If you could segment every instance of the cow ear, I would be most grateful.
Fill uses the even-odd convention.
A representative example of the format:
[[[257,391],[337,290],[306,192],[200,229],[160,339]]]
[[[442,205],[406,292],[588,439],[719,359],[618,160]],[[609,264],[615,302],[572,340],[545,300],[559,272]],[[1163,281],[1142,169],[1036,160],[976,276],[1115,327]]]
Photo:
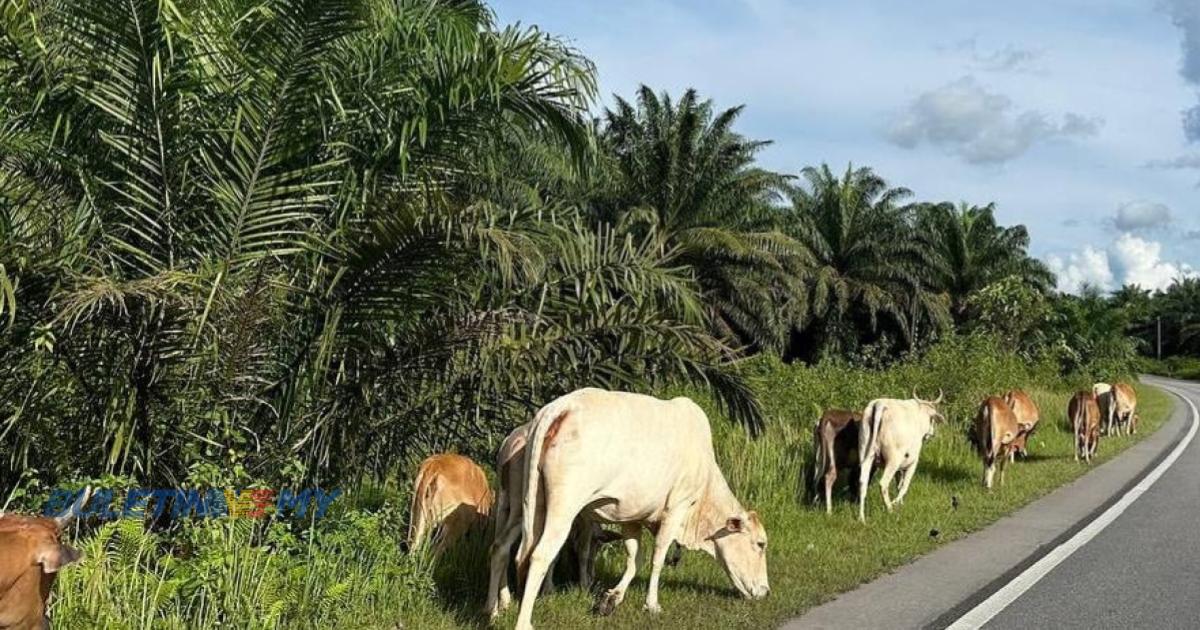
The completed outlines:
[[[738,515],[740,516],[733,516],[727,519],[725,527],[728,532],[733,533],[739,533],[745,530],[745,517]]]
[[[58,572],[62,568],[79,561],[82,557],[82,553],[68,545],[57,544],[45,545],[39,550],[36,560],[37,564],[41,565],[44,573],[51,574]]]
[[[1019,423],[1018,426],[1020,431],[1025,432],[1029,431],[1033,427],[1033,423]]]

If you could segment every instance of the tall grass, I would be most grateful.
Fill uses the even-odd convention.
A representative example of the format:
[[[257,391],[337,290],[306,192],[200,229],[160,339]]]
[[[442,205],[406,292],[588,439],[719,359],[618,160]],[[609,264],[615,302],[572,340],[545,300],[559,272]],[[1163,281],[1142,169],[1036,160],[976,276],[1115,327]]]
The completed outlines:
[[[1070,392],[1098,377],[1059,378],[1052,367],[1029,364],[982,339],[952,339],[919,359],[875,372],[832,363],[808,368],[758,360],[742,367],[765,405],[770,427],[758,440],[721,415],[711,398],[687,387],[657,393],[664,396],[691,395],[710,412],[719,462],[743,503],[759,511],[768,526],[772,596],[754,604],[739,599],[714,560],[700,554],[685,554],[684,562],[664,574],[661,598],[665,613],[654,618],[641,610],[646,568],[617,614],[605,619],[590,614],[594,594],[570,588],[540,599],[534,620],[542,628],[766,627],[995,519],[1085,473],[1088,467],[1074,463],[1064,409]],[[458,628],[484,625],[479,612],[486,580],[486,541],[476,536],[438,561],[400,551],[405,519],[394,506],[406,506],[404,492],[371,488],[356,492],[328,518],[304,528],[239,521],[200,522],[171,535],[150,533],[133,521],[107,524],[81,542],[88,559],[62,573],[52,614],[57,625],[70,628]],[[927,398],[944,389],[946,421],[927,444],[906,503],[891,514],[884,511],[876,483],[872,485],[866,526],[856,523],[850,480],[840,479],[832,517],[810,504],[803,489],[811,471],[812,429],[819,407],[862,408],[872,397],[908,397],[914,387]],[[1042,421],[1030,447],[1031,456],[1010,468],[1006,484],[989,492],[981,487],[982,466],[965,438],[978,400],[1013,387],[1027,388],[1042,411]],[[1163,423],[1171,404],[1162,392],[1141,388],[1144,437]],[[623,551],[613,544],[600,552],[598,589],[612,586],[623,566]],[[1099,449],[1103,460],[1135,442],[1129,438],[1105,438]],[[502,617],[501,626],[513,623],[514,613]]]

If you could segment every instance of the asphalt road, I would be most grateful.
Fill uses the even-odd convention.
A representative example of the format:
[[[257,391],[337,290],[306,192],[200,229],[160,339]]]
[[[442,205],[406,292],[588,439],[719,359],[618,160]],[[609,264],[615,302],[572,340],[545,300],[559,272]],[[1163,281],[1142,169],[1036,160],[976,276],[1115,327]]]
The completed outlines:
[[[1052,570],[983,627],[995,630],[1039,628],[1071,629],[1076,628],[1200,628],[1200,437],[1194,440],[1161,478],[1105,529]],[[1200,406],[1200,384],[1155,379],[1155,383],[1170,385]]]

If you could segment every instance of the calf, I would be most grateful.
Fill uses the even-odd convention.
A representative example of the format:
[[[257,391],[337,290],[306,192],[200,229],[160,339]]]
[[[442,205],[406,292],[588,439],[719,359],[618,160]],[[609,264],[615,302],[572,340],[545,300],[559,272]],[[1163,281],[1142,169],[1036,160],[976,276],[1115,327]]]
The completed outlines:
[[[814,432],[815,461],[811,486],[815,496],[823,480],[823,495],[827,514],[832,512],[832,489],[836,481],[839,467],[853,469],[858,467],[858,443],[862,416],[859,412],[837,409],[830,409],[823,412],[815,427]]]
[[[912,400],[878,399],[869,403],[864,411],[859,440],[860,475],[859,480],[859,520],[865,522],[865,505],[872,465],[877,456],[882,459],[884,467],[880,481],[881,492],[885,505],[889,512],[893,509],[893,505],[902,503],[916,470],[923,442],[934,435],[933,419],[942,417],[937,408],[944,398],[943,393],[934,401],[921,400],[914,391]],[[890,497],[890,485],[895,475],[899,470],[902,474],[895,504]]]
[[[50,628],[50,622],[46,614],[48,598],[59,570],[81,559],[81,553],[61,541],[62,531],[75,517],[87,499],[89,492],[85,490],[67,512],[56,518],[48,518],[0,514],[0,628],[7,630],[41,630]]]
[[[1003,400],[1012,410],[1019,424],[1026,424],[1029,428],[1021,432],[1014,438],[1010,452],[1010,459],[1014,459],[1017,452],[1024,456],[1028,456],[1027,447],[1028,440],[1033,434],[1040,419],[1040,411],[1030,396],[1021,390],[1017,389],[1006,393]]]
[[[410,549],[417,549],[425,543],[430,532],[440,529],[435,537],[434,556],[439,555],[471,529],[481,529],[486,523],[493,499],[487,478],[482,469],[472,459],[456,454],[440,454],[429,457],[421,464],[414,485],[410,515],[411,521],[408,540]]]
[[[621,525],[627,555],[625,572],[616,587],[606,593],[599,609],[606,614],[620,604],[636,573],[640,532],[644,526],[654,526],[655,540],[645,606],[651,613],[660,611],[658,596],[660,576],[671,542],[714,555],[739,592],[746,598],[762,598],[769,592],[766,557],[767,537],[763,523],[754,511],[746,511],[730,489],[716,461],[709,422],[703,410],[688,398],[664,400],[642,395],[588,388],[569,393],[543,407],[535,418],[528,448],[520,562],[529,564],[516,630],[531,630],[533,606],[547,570],[562,547],[578,514]]]
[[[1118,433],[1132,434],[1136,433],[1137,415],[1137,395],[1135,389],[1127,383],[1115,383],[1112,388],[1111,402],[1113,422]]]
[[[1068,407],[1068,416],[1071,422],[1075,443],[1075,460],[1079,461],[1081,457],[1089,464],[1098,447],[1100,435],[1101,413],[1095,392],[1080,391],[1073,396]]]
[[[1004,399],[995,396],[985,399],[981,404],[975,418],[975,442],[984,464],[984,487],[992,489],[994,475],[998,466],[1000,473],[1000,484],[1004,484],[1006,463],[1010,460],[1010,454],[1016,450],[1015,442],[1019,435],[1027,435],[1032,428],[1032,424],[1019,422],[1017,416]]]

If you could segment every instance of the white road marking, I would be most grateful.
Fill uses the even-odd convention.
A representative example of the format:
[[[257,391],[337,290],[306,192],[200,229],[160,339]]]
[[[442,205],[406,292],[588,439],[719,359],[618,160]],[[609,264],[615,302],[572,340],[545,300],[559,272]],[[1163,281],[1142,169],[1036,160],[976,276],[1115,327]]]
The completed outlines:
[[[1169,391],[1180,397],[1191,408],[1192,422],[1189,430],[1183,439],[1165,459],[1107,510],[1072,537],[1051,551],[989,597],[949,626],[947,630],[972,630],[980,628],[1022,595],[1058,565],[1095,537],[1117,518],[1136,500],[1143,494],[1170,468],[1192,441],[1200,426],[1200,411],[1188,396],[1175,388],[1159,385],[1162,389]]]

